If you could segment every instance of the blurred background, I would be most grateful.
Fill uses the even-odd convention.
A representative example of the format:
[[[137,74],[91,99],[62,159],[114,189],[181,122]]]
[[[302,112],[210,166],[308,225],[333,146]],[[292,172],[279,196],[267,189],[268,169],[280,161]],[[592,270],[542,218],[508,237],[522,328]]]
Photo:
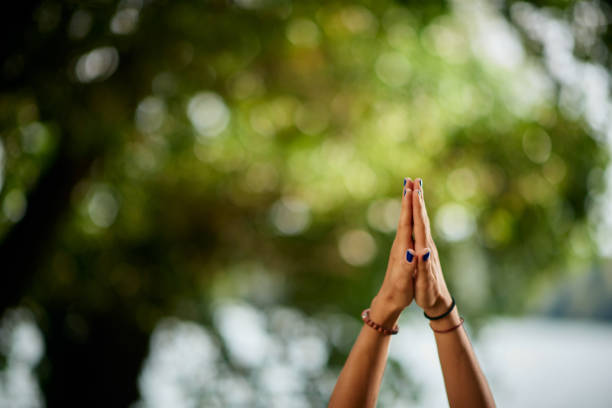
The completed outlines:
[[[421,177],[443,268],[500,407],[612,407],[608,380],[612,357],[612,131],[610,5],[602,1],[462,1],[128,0],[52,1],[13,2],[0,14],[0,407],[87,406],[128,407],[324,407],[362,323],[358,317],[380,287],[398,218],[403,177]],[[380,407],[447,407],[433,336],[417,306],[411,305],[400,320],[401,332],[394,339],[379,402]]]

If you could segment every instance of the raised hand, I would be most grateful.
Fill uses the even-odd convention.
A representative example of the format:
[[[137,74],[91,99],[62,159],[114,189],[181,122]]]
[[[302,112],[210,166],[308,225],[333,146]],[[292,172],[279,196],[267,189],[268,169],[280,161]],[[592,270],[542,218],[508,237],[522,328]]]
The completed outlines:
[[[413,230],[413,194],[414,182],[409,178],[405,178],[402,199],[401,213],[395,238],[391,248],[387,269],[381,288],[372,303],[372,318],[388,324],[395,322],[402,310],[412,302],[414,295],[414,276],[416,265],[414,257],[414,243],[412,238]],[[407,255],[408,249],[412,252]]]
[[[437,249],[433,241],[423,195],[422,179],[411,180],[406,178],[402,198],[402,208],[396,236],[391,249],[388,266],[381,288],[371,304],[370,317],[372,321],[387,328],[394,327],[401,313],[413,300],[431,317],[444,316],[430,321],[430,326],[434,331],[450,407],[495,407],[495,402],[472,348],[466,333],[461,327],[462,321],[456,306],[447,315],[452,300],[443,277]],[[391,336],[380,330],[374,330],[364,324],[341,372],[329,402],[329,408],[375,408],[384,371]]]
[[[475,355],[466,332],[461,326],[463,321],[460,317],[457,306],[447,314],[452,304],[452,298],[448,290],[443,276],[437,249],[432,237],[429,220],[425,204],[422,180],[416,179],[414,185],[412,199],[415,246],[417,267],[414,285],[415,302],[423,309],[427,316],[434,317],[445,315],[442,319],[430,320],[430,326],[434,331],[448,399],[450,408],[461,407],[495,407],[495,402],[493,396]]]
[[[415,302],[430,316],[437,316],[446,312],[452,303],[452,299],[446,285],[443,275],[437,249],[432,237],[429,220],[424,199],[422,179],[415,179],[412,195],[412,200],[416,262],[417,266],[414,281],[414,294]]]

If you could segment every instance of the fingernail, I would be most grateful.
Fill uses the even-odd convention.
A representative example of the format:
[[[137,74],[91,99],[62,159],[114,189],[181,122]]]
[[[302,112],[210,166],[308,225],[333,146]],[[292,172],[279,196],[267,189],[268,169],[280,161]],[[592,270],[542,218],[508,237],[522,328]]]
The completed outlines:
[[[410,251],[406,251],[406,259],[408,262],[412,262],[412,261],[414,257],[414,256]]]
[[[419,196],[420,198],[421,196],[421,190],[418,190],[417,193]]]
[[[422,189],[423,183],[422,179],[419,180],[420,186]]]
[[[403,183],[403,184],[405,187],[407,182],[406,178],[404,178]]]
[[[405,196],[407,191],[407,189],[404,189],[403,195]]]
[[[427,261],[428,260],[430,256],[430,252],[428,251],[425,255],[424,253],[422,260],[423,258],[423,261]]]

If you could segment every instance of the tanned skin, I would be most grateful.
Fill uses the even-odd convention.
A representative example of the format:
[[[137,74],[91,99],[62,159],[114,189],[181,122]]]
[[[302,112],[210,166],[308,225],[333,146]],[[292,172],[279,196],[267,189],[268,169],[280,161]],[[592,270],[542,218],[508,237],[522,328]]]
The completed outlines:
[[[371,320],[389,329],[395,326],[401,313],[413,301],[430,316],[440,316],[448,310],[452,303],[452,299],[444,279],[437,249],[432,237],[423,191],[422,179],[418,178],[414,181],[407,177],[403,191],[401,212],[396,235],[390,253],[387,270],[379,292],[371,302],[370,313]],[[329,402],[328,408],[371,408],[375,407],[387,359],[389,346],[392,336],[383,334],[364,324],[341,372]],[[434,333],[449,403],[451,408],[466,407],[495,407],[493,396],[475,355],[467,334],[462,325],[454,330],[444,333]],[[454,307],[451,313],[439,320],[432,320],[430,324],[432,329],[445,331],[461,324],[458,308]],[[407,250],[412,255],[412,259],[406,255]]]

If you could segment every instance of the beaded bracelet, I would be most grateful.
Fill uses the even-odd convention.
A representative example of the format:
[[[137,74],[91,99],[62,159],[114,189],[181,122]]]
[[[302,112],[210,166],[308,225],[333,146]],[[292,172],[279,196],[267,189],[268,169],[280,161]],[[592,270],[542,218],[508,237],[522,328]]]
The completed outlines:
[[[372,321],[369,316],[370,310],[369,308],[363,311],[361,315],[363,321],[367,325],[371,327],[381,333],[385,335],[396,335],[399,331],[399,326],[397,325],[392,329],[386,328]]]

